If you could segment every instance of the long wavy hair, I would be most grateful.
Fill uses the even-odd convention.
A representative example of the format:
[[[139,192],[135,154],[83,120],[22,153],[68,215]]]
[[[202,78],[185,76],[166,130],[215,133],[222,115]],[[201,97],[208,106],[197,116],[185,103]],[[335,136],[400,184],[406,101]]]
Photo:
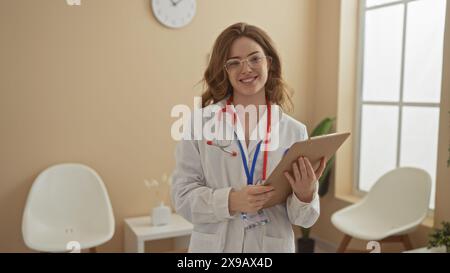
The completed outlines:
[[[219,35],[214,44],[207,69],[204,73],[203,83],[204,87],[204,91],[202,94],[202,106],[204,107],[210,104],[215,103],[225,98],[230,94],[232,94],[233,90],[226,71],[224,65],[228,57],[231,46],[235,40],[241,37],[247,37],[258,43],[264,51],[264,54],[271,57],[272,61],[268,71],[268,77],[265,86],[266,96],[270,102],[281,106],[284,111],[291,111],[293,108],[291,97],[292,92],[283,79],[280,58],[270,37],[261,29],[255,26],[244,23],[237,23],[228,27]]]

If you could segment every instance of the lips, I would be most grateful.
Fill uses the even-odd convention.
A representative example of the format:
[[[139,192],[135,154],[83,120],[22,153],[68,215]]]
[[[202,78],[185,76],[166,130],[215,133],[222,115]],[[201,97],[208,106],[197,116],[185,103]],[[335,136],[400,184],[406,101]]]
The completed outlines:
[[[238,80],[242,83],[247,84],[254,82],[258,77],[259,76],[252,76],[254,77],[249,77],[242,79]]]

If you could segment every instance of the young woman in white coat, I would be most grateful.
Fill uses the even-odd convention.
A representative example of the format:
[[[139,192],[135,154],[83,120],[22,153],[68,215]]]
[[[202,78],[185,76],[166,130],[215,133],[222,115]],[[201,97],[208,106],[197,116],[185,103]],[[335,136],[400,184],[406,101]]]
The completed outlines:
[[[320,211],[318,192],[318,180],[325,168],[325,158],[321,160],[320,164],[315,171],[308,159],[300,157],[292,166],[292,173],[285,173],[286,180],[290,183],[293,192],[285,202],[268,208],[263,208],[265,203],[273,196],[272,186],[260,185],[270,174],[280,161],[288,148],[294,143],[308,138],[306,126],[283,112],[282,109],[290,108],[292,104],[283,80],[280,59],[271,39],[264,31],[257,27],[243,23],[237,23],[226,28],[216,39],[204,77],[206,89],[202,96],[203,112],[222,108],[222,117],[231,112],[235,122],[226,123],[235,137],[225,146],[204,138],[197,141],[193,138],[181,140],[176,147],[176,166],[172,178],[172,198],[176,211],[194,225],[188,252],[295,252],[295,243],[292,225],[311,227],[318,218]],[[249,106],[257,106],[256,123],[248,122],[243,109]],[[266,145],[277,137],[277,143],[274,149],[269,150]],[[205,122],[218,116],[202,118]],[[265,132],[260,137],[257,132]]]

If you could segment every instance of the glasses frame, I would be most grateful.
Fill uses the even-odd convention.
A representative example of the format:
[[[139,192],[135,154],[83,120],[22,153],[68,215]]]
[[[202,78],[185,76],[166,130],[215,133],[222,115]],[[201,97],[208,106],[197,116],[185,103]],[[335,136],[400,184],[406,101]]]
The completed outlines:
[[[243,62],[246,62],[248,67],[252,68],[252,69],[256,68],[251,65],[250,64],[249,59],[255,56],[257,54],[253,54],[255,55],[252,55],[242,59],[237,59],[236,57],[236,60],[239,60],[240,64],[240,68],[241,70],[243,66]],[[273,59],[271,58],[273,57],[262,54],[264,55],[260,56],[267,61],[267,60],[270,61]],[[227,67],[227,62],[230,60],[227,60],[224,65],[224,68],[226,72],[231,73]],[[234,60],[233,58],[232,60]]]

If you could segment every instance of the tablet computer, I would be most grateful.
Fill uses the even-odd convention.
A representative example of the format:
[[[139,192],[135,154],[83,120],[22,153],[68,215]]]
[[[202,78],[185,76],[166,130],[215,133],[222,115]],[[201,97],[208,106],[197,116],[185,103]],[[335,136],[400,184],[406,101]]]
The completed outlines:
[[[264,185],[270,185],[274,187],[274,196],[264,205],[264,209],[286,201],[287,197],[292,193],[292,189],[284,174],[286,170],[293,176],[292,166],[293,162],[296,162],[300,156],[307,157],[311,163],[314,170],[316,170],[320,165],[321,158],[324,157],[328,160],[335,154],[338,149],[350,135],[349,131],[344,133],[334,133],[310,138],[306,140],[300,141],[293,144],[265,182]]]

